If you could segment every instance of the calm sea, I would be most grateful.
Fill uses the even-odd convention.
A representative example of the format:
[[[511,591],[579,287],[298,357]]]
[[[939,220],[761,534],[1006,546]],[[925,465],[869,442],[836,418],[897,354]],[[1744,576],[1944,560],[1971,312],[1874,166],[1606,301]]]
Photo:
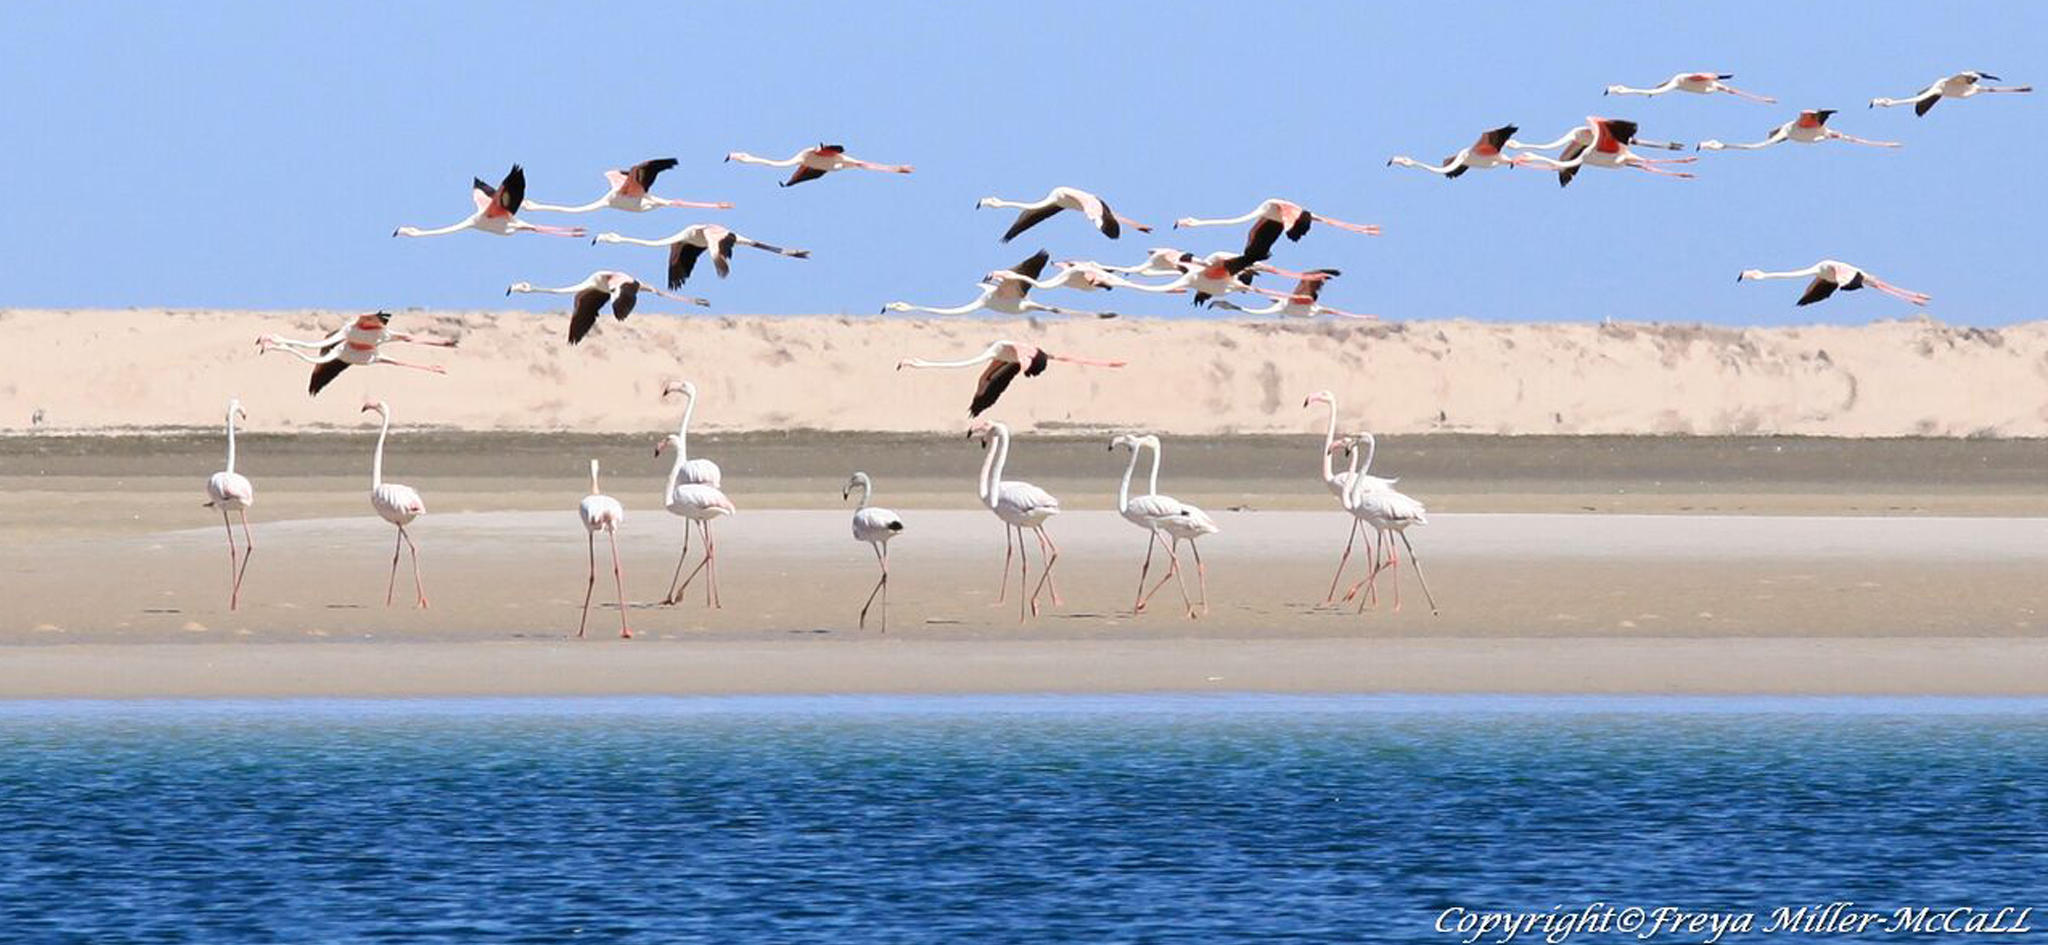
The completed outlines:
[[[1457,942],[1432,928],[1445,908],[1549,911],[1594,903],[1748,911],[1848,900],[1871,906],[2036,906],[2034,940],[2048,940],[2048,702],[1187,696],[213,702],[0,704],[0,939],[9,942],[1017,942]],[[1723,941],[1911,941],[1870,935],[1733,935]]]

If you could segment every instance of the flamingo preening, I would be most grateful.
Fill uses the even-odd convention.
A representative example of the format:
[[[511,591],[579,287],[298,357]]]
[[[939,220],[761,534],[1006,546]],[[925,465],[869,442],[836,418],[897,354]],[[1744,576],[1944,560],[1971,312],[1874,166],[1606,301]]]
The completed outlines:
[[[1872,98],[1868,107],[1888,107],[1913,104],[1916,115],[1923,116],[1936,104],[1944,98],[1963,99],[1986,93],[2026,93],[2034,91],[2031,86],[1997,87],[1981,85],[1982,80],[2001,81],[1998,76],[1979,71],[1965,71],[1938,80],[1914,96],[1902,98]]]
[[[1865,145],[1890,148],[1902,147],[1902,143],[1863,139],[1828,128],[1825,123],[1838,111],[1833,109],[1809,109],[1801,112],[1796,118],[1777,127],[1763,140],[1750,143],[1727,143],[1711,139],[1700,142],[1697,147],[1701,150],[1722,150],[1726,149],[1757,150],[1788,141],[1808,144],[1831,140],[1838,140]]]
[[[600,270],[592,273],[578,284],[561,287],[538,287],[528,282],[517,282],[507,288],[506,294],[524,293],[568,294],[573,296],[568,336],[569,344],[577,344],[594,328],[605,305],[610,303],[615,320],[623,321],[634,311],[641,290],[676,301],[702,306],[711,304],[706,299],[675,294],[646,285],[629,273],[611,270]]]
[[[1057,607],[1062,604],[1053,580],[1053,568],[1059,556],[1058,548],[1045,530],[1046,523],[1061,511],[1058,499],[1039,487],[1023,481],[1005,481],[1002,477],[1008,459],[1010,436],[1007,426],[999,422],[977,420],[967,435],[979,439],[983,448],[989,451],[979,479],[979,495],[983,502],[1005,525],[1006,553],[1002,586],[996,603],[1001,603],[1006,592],[1011,555],[1011,535],[1015,535],[1015,552],[1019,561],[1020,583],[1020,622],[1024,621],[1027,604],[1030,615],[1040,613],[1039,598],[1041,591],[1050,591],[1051,602]],[[1028,583],[1028,554],[1024,541],[1025,530],[1034,531],[1040,544],[1043,564],[1041,580],[1026,597],[1024,589]]]
[[[1755,280],[1813,278],[1796,305],[1803,306],[1826,299],[1837,291],[1853,291],[1867,286],[1912,304],[1924,306],[1932,298],[1927,294],[1901,288],[1886,282],[1853,265],[1833,260],[1825,259],[1809,267],[1793,271],[1771,272],[1755,269],[1745,270],[1738,274],[1737,281]]]
[[[900,360],[895,367],[948,369],[965,368],[988,364],[978,380],[975,394],[970,403],[969,417],[976,417],[994,405],[1013,380],[1021,373],[1023,377],[1035,377],[1045,372],[1053,360],[1097,367],[1120,368],[1129,363],[1122,360],[1106,360],[1053,354],[1035,346],[1008,340],[998,340],[990,344],[979,354],[971,358],[955,361],[939,361],[911,358]]]
[[[1205,565],[1201,564],[1197,539],[1221,530],[1202,509],[1157,493],[1161,450],[1158,436],[1127,434],[1112,438],[1109,449],[1113,451],[1120,446],[1131,450],[1131,457],[1119,486],[1118,509],[1123,518],[1148,531],[1148,547],[1134,599],[1133,615],[1141,613],[1149,601],[1170,579],[1178,581],[1188,618],[1195,619],[1199,616],[1194,603],[1190,600],[1179,568],[1178,545],[1186,539],[1196,555],[1202,614],[1207,612]],[[1146,495],[1130,496],[1131,481],[1141,454],[1148,447],[1154,451]],[[1165,547],[1169,555],[1169,571],[1148,594],[1145,587],[1154,551],[1158,547]],[[1173,539],[1169,546],[1167,536]]]
[[[423,501],[417,491],[407,486],[384,482],[382,472],[385,445],[390,425],[390,409],[384,401],[364,404],[363,412],[376,412],[380,418],[380,430],[373,459],[370,500],[373,508],[380,517],[396,526],[397,536],[387,589],[386,607],[392,604],[400,552],[405,549],[411,550],[417,608],[427,608],[429,604],[422,585],[418,549],[405,527],[426,512]]]
[[[820,143],[814,147],[807,148],[787,159],[777,160],[765,158],[738,151],[727,153],[725,161],[774,167],[796,167],[794,173],[778,186],[788,187],[823,177],[828,173],[851,168],[907,175],[915,170],[912,165],[888,165],[861,160],[846,154],[844,145]]]
[[[526,223],[515,216],[523,206],[526,183],[523,169],[515,163],[498,187],[494,188],[479,179],[473,179],[471,195],[477,208],[472,215],[457,223],[434,229],[423,229],[412,226],[399,226],[393,233],[394,237],[428,237],[448,234],[467,229],[503,236],[521,232],[530,232],[553,236],[580,237],[586,235],[582,227],[564,227]]]
[[[1510,146],[1513,134],[1519,129],[1514,125],[1505,125],[1482,133],[1475,143],[1446,158],[1439,164],[1428,164],[1403,155],[1390,158],[1386,165],[1411,167],[1437,174],[1447,179],[1455,179],[1470,170],[1478,169],[1482,170],[1505,166],[1510,167],[1529,162],[1525,156],[1504,154],[1504,149]]]
[[[209,500],[204,505],[221,511],[230,553],[231,587],[230,610],[238,609],[239,592],[253,548],[246,512],[255,500],[253,485],[247,477],[235,472],[236,450],[236,423],[238,419],[246,420],[247,415],[238,399],[230,399],[226,413],[227,446],[225,468],[209,477],[205,486]],[[240,517],[243,533],[243,547],[238,551],[229,517],[231,511]]]
[[[888,542],[904,530],[904,522],[898,514],[891,510],[870,505],[874,486],[867,472],[854,472],[842,491],[842,500],[849,498],[854,490],[859,490],[860,498],[852,518],[852,533],[855,540],[868,544],[876,555],[881,575],[861,609],[858,625],[863,628],[870,609],[880,594],[882,631],[886,632],[888,606],[887,587],[889,579]]]
[[[1347,602],[1363,588],[1367,593],[1360,599],[1358,611],[1362,613],[1368,602],[1377,603],[1376,575],[1383,569],[1393,570],[1394,598],[1393,611],[1401,610],[1399,574],[1400,556],[1389,536],[1396,536],[1409,553],[1410,562],[1434,615],[1439,612],[1406,531],[1410,526],[1427,524],[1426,510],[1422,503],[1391,488],[1386,482],[1360,473],[1351,481],[1342,500],[1346,509],[1357,520],[1373,528],[1375,533],[1371,564],[1367,577],[1354,584],[1343,598]],[[1357,450],[1362,443],[1370,450],[1374,442],[1371,434],[1358,434],[1333,444],[1332,449]]]
[[[578,633],[579,638],[584,637],[597,576],[597,560],[595,554],[595,537],[600,530],[606,533],[610,544],[620,618],[620,637],[631,638],[632,634],[627,621],[627,604],[616,534],[625,517],[624,507],[616,499],[603,494],[599,485],[599,461],[593,457],[590,461],[591,492],[579,503],[578,512],[589,539],[589,575]]]
[[[1122,226],[1129,226],[1142,232],[1150,232],[1152,227],[1116,214],[1098,195],[1070,187],[1056,186],[1044,197],[1036,201],[1015,201],[994,197],[983,198],[976,203],[976,208],[1013,208],[1021,210],[1015,221],[1000,239],[1006,244],[1015,237],[1064,210],[1074,210],[1084,215],[1095,228],[1111,239],[1119,238]]]
[[[1633,88],[1621,85],[1608,85],[1602,95],[1631,95],[1654,96],[1676,91],[1700,94],[1724,93],[1762,103],[1775,103],[1777,99],[1744,91],[1725,84],[1725,80],[1734,78],[1734,74],[1721,74],[1709,72],[1679,73],[1659,85],[1648,88]]]
[[[1069,316],[1089,316],[1099,318],[1116,318],[1118,313],[1074,310],[1040,303],[1027,298],[1051,257],[1044,249],[1013,267],[989,273],[981,280],[982,291],[975,299],[962,305],[946,308],[915,305],[900,301],[886,303],[881,312],[922,312],[940,315],[961,315],[985,309],[1002,314],[1020,315],[1036,312]]]
[[[390,330],[391,313],[381,311],[358,316],[346,326],[323,338],[315,340],[294,340],[271,335],[259,336],[256,343],[259,353],[280,350],[315,366],[309,384],[308,395],[316,395],[351,365],[383,364],[447,374],[445,367],[399,361],[384,354],[381,347],[390,342],[414,343],[453,348],[458,344],[455,339],[416,335]]]
[[[700,572],[706,575],[706,604],[714,609],[722,607],[716,581],[716,548],[710,525],[718,519],[735,514],[737,508],[721,490],[722,475],[715,465],[703,460],[689,461],[686,456],[685,437],[689,418],[694,409],[695,388],[687,382],[665,386],[664,396],[672,390],[682,390],[691,400],[678,434],[670,434],[658,441],[655,451],[657,458],[670,448],[677,452],[664,489],[664,506],[670,513],[686,519],[683,547],[665,604],[675,605]],[[689,557],[690,524],[695,524],[703,538],[704,552],[696,567],[684,578],[682,570]]]
[[[545,204],[538,201],[526,201],[523,209],[565,213],[583,213],[606,209],[614,209],[629,212],[644,212],[660,208],[730,209],[734,206],[729,202],[701,202],[655,197],[649,193],[655,180],[662,172],[676,167],[679,162],[674,158],[659,158],[641,162],[623,170],[607,170],[604,175],[610,185],[606,193],[590,203],[571,206]]]
[[[722,469],[710,459],[688,457],[687,437],[698,394],[696,386],[688,380],[666,382],[661,393],[663,400],[672,394],[679,394],[685,397],[685,409],[674,438],[676,461],[680,471],[678,481],[687,484],[706,484],[715,488],[722,487]]]
[[[1274,245],[1283,234],[1291,241],[1298,241],[1318,222],[1352,232],[1373,236],[1381,235],[1381,227],[1375,224],[1351,223],[1315,214],[1298,204],[1277,198],[1270,198],[1263,201],[1250,212],[1236,217],[1215,219],[1181,218],[1172,223],[1175,229],[1206,226],[1229,225],[1252,222],[1242,255],[1255,261],[1269,258]]]
[[[747,246],[779,255],[795,258],[809,258],[809,250],[784,248],[745,237],[717,224],[696,224],[663,238],[650,240],[626,237],[616,233],[603,233],[593,238],[592,243],[619,243],[655,247],[665,247],[669,250],[667,276],[669,290],[679,289],[692,273],[699,258],[709,249],[717,275],[722,278],[729,276],[731,252],[735,246]]]
[[[1313,317],[1324,315],[1361,320],[1377,320],[1375,315],[1353,313],[1321,305],[1319,301],[1319,293],[1327,280],[1342,274],[1338,269],[1319,269],[1306,272],[1290,294],[1254,287],[1250,290],[1276,298],[1274,304],[1261,308],[1247,308],[1223,298],[1214,299],[1209,303],[1211,307],[1229,309],[1252,315],[1278,314],[1284,317]]]
[[[1524,155],[1526,165],[1558,171],[1560,187],[1569,185],[1580,168],[1587,166],[1610,168],[1632,168],[1663,176],[1688,179],[1696,176],[1690,173],[1664,170],[1656,165],[1692,163],[1698,158],[1645,158],[1631,149],[1636,142],[1637,122],[1588,115],[1587,124],[1568,136],[1559,160],[1537,155]]]

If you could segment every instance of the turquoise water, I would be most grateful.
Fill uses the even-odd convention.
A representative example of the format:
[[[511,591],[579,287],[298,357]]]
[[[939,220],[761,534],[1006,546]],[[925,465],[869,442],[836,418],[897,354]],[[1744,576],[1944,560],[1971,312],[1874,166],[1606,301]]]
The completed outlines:
[[[1876,906],[2032,906],[2048,928],[2048,703],[2023,701],[1726,700],[1190,696],[0,704],[0,937],[10,942],[1340,942],[1458,942],[1431,927],[1447,907],[1543,911],[1592,903],[1753,910],[1847,899]],[[1875,933],[1826,941],[1913,941]],[[1725,941],[1808,939],[1751,935]]]

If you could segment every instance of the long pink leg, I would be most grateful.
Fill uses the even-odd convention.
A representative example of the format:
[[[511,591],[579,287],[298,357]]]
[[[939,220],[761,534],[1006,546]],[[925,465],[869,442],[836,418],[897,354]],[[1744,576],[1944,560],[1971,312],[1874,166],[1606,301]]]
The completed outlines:
[[[1053,566],[1059,555],[1058,549],[1042,526],[1035,530],[1041,543],[1042,559],[1043,564],[1041,585],[1050,592],[1051,601],[1054,606],[1063,606],[1064,602],[1059,594],[1053,574]],[[1037,591],[1033,592],[1034,601],[1037,596]],[[1022,539],[1020,531],[1020,544]]]
[[[1723,85],[1719,88],[1723,92],[1754,101],[1774,104],[1778,101],[1774,98],[1751,93]]]
[[[1651,165],[1639,161],[1628,165],[1644,172],[1662,176],[1686,179],[1693,179],[1696,175],[1686,172],[1675,172],[1662,170]]]
[[[1362,524],[1359,519],[1353,516],[1349,540],[1340,561],[1339,567],[1334,575],[1324,603],[1329,604],[1335,602],[1335,591],[1348,564],[1348,560],[1352,553],[1356,540],[1362,529]]]
[[[1018,549],[1020,580],[1020,610],[1019,623],[1023,623],[1028,613],[1034,615],[1039,611],[1035,597],[1027,594],[1028,580],[1028,550],[1023,541],[1021,526],[1018,530]]]
[[[396,360],[378,354],[374,363],[425,371],[438,374],[447,374],[446,368],[439,365],[430,365]]]
[[[1150,566],[1155,548],[1159,542],[1157,530],[1148,530],[1148,540],[1147,553],[1142,566],[1140,578],[1134,600],[1133,617],[1142,612],[1144,605],[1144,590]]]
[[[1400,559],[1398,550],[1391,539],[1382,538],[1387,547],[1388,568],[1393,589],[1393,601],[1392,612],[1399,613],[1402,608],[1399,573]]]
[[[663,601],[664,605],[674,605],[679,602],[682,588],[679,584],[683,575],[683,568],[686,563],[690,544],[692,522],[686,520],[685,529],[685,536],[677,566],[672,577],[670,590]]]
[[[1199,553],[1198,543],[1191,539],[1189,543],[1196,562],[1201,600],[1200,600],[1202,612],[1206,615],[1211,611],[1207,600],[1206,585],[1206,568]]]
[[[628,625],[627,608],[623,583],[623,571],[619,555],[615,530],[607,529],[612,554],[614,575],[621,621],[621,638],[631,638],[632,634]]]
[[[1349,231],[1376,236],[1381,234],[1381,226],[1373,224],[1357,224],[1333,219],[1318,214],[1314,218],[1315,222],[1331,225]]]
[[[1004,528],[1006,546],[1005,561],[1003,568],[1002,579],[997,600],[992,606],[998,606],[1004,602],[1007,592],[1007,580],[1011,567],[1013,554],[1012,537],[1013,527],[1005,523]]]
[[[400,557],[403,551],[404,541],[404,533],[401,525],[394,543],[394,552],[389,579],[387,585],[387,592],[386,607],[392,606],[395,593],[395,579]]]
[[[865,602],[860,612],[858,626],[864,630],[865,618],[878,595],[882,593],[886,587],[888,576],[886,557],[883,544],[877,542],[870,544],[876,554],[881,571],[880,577]],[[884,598],[882,620],[883,632],[886,632],[886,615],[887,611],[886,598]]]
[[[417,603],[417,607],[424,609],[430,606],[428,599],[424,593],[417,547],[404,528],[400,525],[400,534],[409,550],[414,574]]]
[[[717,579],[715,541],[709,530],[708,519],[703,525],[706,548],[706,560],[708,565],[707,582],[707,601],[713,609],[722,609],[722,597],[718,594]]]
[[[1419,584],[1422,588],[1434,616],[1440,613],[1428,588],[1419,560],[1406,536],[1404,531],[1397,533],[1403,544],[1409,551],[1411,566],[1417,575]]]
[[[237,513],[241,522],[244,539],[241,564],[236,573],[231,600],[231,610],[238,608],[239,591],[253,555],[253,539],[250,532],[245,508]]]
[[[595,533],[591,531],[588,535],[589,565],[585,599],[582,608],[582,617],[579,623],[578,638],[584,638],[587,627],[587,619],[597,577],[596,570],[595,547]]]
[[[233,537],[233,530],[227,509],[221,509],[230,555],[231,599],[231,611],[236,609],[237,605],[240,576],[239,559],[239,553]]]
[[[1342,599],[1347,602],[1360,594],[1363,589],[1366,593],[1366,600],[1361,600],[1361,609],[1369,601],[1376,606],[1377,596],[1376,577],[1383,565],[1384,553],[1382,541],[1384,533],[1376,529],[1372,541],[1369,545],[1370,559],[1368,566],[1368,575],[1352,585]]]
[[[1169,565],[1167,571],[1143,598],[1144,603],[1149,604],[1150,598],[1163,588],[1166,583],[1174,579],[1178,571],[1177,551],[1173,547],[1169,547]]]
[[[1175,538],[1169,548],[1169,567],[1168,572],[1146,597],[1147,601],[1170,580],[1178,581],[1183,598],[1184,606],[1188,608],[1189,617],[1195,616],[1192,605],[1186,591],[1183,574],[1179,565],[1177,550],[1181,539]]]

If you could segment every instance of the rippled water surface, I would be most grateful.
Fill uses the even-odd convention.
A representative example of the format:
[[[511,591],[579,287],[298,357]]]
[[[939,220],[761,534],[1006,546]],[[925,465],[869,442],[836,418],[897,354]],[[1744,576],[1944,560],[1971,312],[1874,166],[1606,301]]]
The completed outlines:
[[[0,704],[0,937],[11,942],[1011,942],[1234,941],[1451,942],[1430,925],[1449,906],[1547,911],[1591,902],[1747,909],[1814,903],[2048,905],[2048,703],[1995,701],[1546,699],[1244,696]]]

